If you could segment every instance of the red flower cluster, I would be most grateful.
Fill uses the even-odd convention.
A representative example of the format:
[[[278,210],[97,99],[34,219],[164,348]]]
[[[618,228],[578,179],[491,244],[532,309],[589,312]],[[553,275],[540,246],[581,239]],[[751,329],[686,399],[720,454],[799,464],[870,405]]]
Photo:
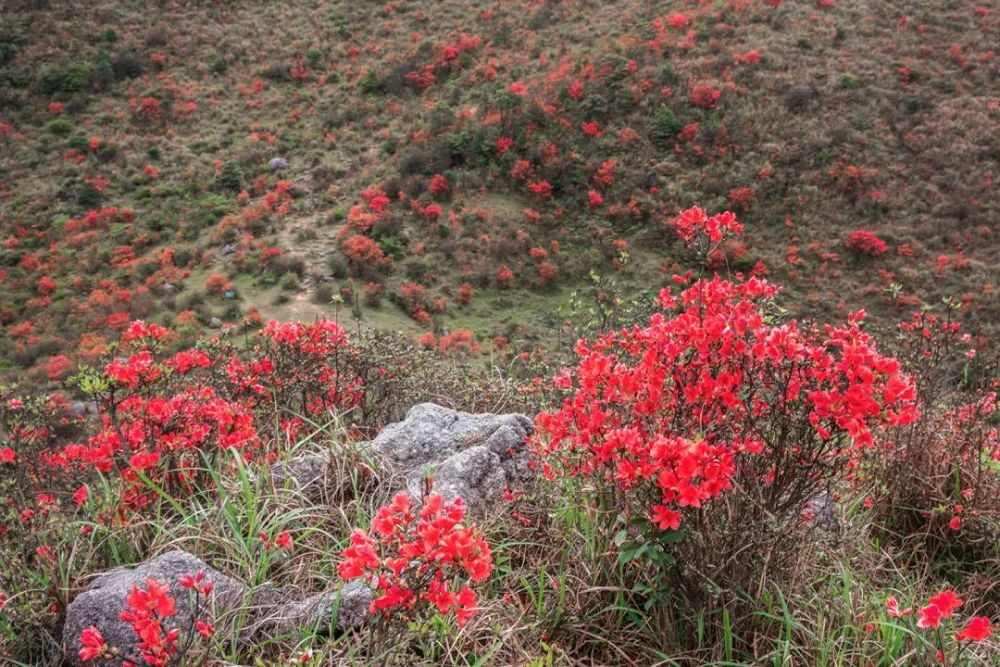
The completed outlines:
[[[110,362],[95,384],[106,389],[98,395],[101,419],[99,432],[80,443],[70,443],[55,454],[43,455],[43,462],[59,468],[93,469],[106,474],[116,470],[124,482],[123,506],[136,509],[150,497],[144,476],[174,494],[184,494],[206,482],[202,457],[230,449],[238,450],[246,461],[273,458],[279,452],[264,445],[277,442],[275,423],[286,418],[274,413],[278,405],[300,415],[315,416],[352,409],[362,398],[360,379],[347,370],[354,350],[340,326],[328,320],[308,324],[270,322],[261,334],[260,343],[247,354],[221,342],[216,349],[188,349],[166,357],[159,353],[160,343],[173,333],[157,325],[134,321],[123,334],[121,349],[126,355]]]
[[[450,189],[450,185],[446,177],[441,174],[435,174],[431,179],[429,185],[429,189],[432,195],[437,196],[442,196],[448,193]]]
[[[663,530],[678,528],[685,508],[696,508],[732,487],[739,457],[763,455],[776,463],[747,466],[746,471],[763,471],[759,484],[782,482],[796,475],[814,479],[833,476],[874,440],[874,427],[908,423],[916,417],[914,386],[895,359],[882,357],[860,327],[863,313],[856,314],[844,327],[801,327],[796,321],[775,325],[767,316],[768,303],[780,290],[757,277],[735,283],[716,277],[696,282],[676,297],[665,288],[659,298],[666,312],[654,315],[648,326],[604,334],[596,342],[578,341],[579,366],[556,379],[557,387],[573,391],[559,410],[538,415],[535,444],[551,477],[558,473],[594,479],[617,490],[621,498]],[[718,243],[725,231],[741,228],[731,213],[708,217],[700,208],[684,212],[674,225],[689,243],[698,234]]]
[[[710,83],[700,83],[693,86],[691,90],[690,97],[691,103],[695,106],[708,109],[714,108],[721,95],[721,91],[717,89]]]
[[[935,645],[937,649],[937,661],[941,663],[946,650],[945,637],[940,630],[942,622],[951,617],[964,603],[953,590],[946,589],[928,598],[927,604],[917,609],[916,624],[918,628],[935,630]],[[990,619],[984,616],[975,616],[970,619],[963,628],[954,633],[955,640],[959,642],[982,642],[992,634],[993,629]],[[886,598],[887,613],[890,618],[899,619],[909,616],[915,611],[911,608],[900,610],[897,599],[892,595]],[[955,661],[949,664],[959,664],[958,657],[962,654],[963,646],[959,644]]]
[[[742,232],[743,225],[737,221],[735,215],[729,211],[710,216],[702,209],[698,207],[693,207],[682,212],[671,223],[678,235],[685,243],[690,245],[695,239],[703,237],[713,244],[719,244],[727,232],[738,234]]]
[[[546,200],[552,196],[553,189],[551,185],[548,181],[539,181],[535,182],[532,182],[528,184],[529,189],[540,199]]]
[[[164,632],[162,620],[177,613],[175,601],[167,587],[154,579],[146,579],[147,590],[143,591],[136,586],[126,599],[126,610],[121,613],[120,618],[131,625],[140,641],[138,648],[143,659],[152,667],[161,667],[167,664],[176,652],[179,633],[177,628]]]
[[[960,641],[968,641],[979,642],[984,640],[992,634],[992,627],[990,619],[981,616],[977,617],[973,617],[961,631],[956,632],[955,638]]]
[[[95,626],[90,626],[82,631],[80,637],[81,648],[78,653],[79,658],[84,662],[91,661],[106,655],[109,655],[108,646],[100,632]]]
[[[882,254],[888,251],[888,245],[873,232],[868,230],[859,229],[850,232],[845,241],[845,246],[851,251],[860,255],[874,256]]]
[[[493,570],[490,548],[474,525],[467,527],[461,524],[466,508],[460,499],[446,505],[440,495],[432,494],[425,497],[419,512],[413,506],[408,494],[400,491],[389,506],[381,507],[373,519],[371,527],[374,537],[358,529],[350,537],[351,544],[342,552],[343,562],[337,567],[341,577],[347,580],[363,577],[377,586],[377,595],[371,606],[371,612],[389,613],[398,610],[413,610],[423,602],[444,614],[454,611],[460,628],[475,612],[478,599],[468,584],[457,585],[455,579],[466,578],[473,583],[487,579]]]
[[[135,585],[126,599],[126,608],[120,613],[120,619],[131,626],[139,640],[138,648],[143,663],[154,667],[163,667],[171,663],[178,651],[179,628],[164,631],[163,620],[177,614],[176,601],[167,586],[154,579],[146,579],[146,591]],[[81,648],[78,653],[81,660],[85,662],[101,658],[111,658],[113,653],[96,627],[92,626],[82,630],[80,637]],[[213,589],[211,581],[205,579],[204,571],[194,575],[188,574],[179,579],[180,586],[195,591],[193,612],[196,616],[200,610],[199,600],[203,596],[207,597]],[[215,630],[207,620],[197,619],[194,626],[199,635],[205,638],[211,637]],[[125,658],[122,667],[137,667],[138,658]]]

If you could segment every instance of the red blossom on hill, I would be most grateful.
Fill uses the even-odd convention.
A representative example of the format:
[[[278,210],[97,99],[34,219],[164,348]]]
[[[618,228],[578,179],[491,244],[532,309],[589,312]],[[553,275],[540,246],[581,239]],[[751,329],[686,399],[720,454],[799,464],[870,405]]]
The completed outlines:
[[[690,95],[690,101],[694,106],[707,109],[714,108],[721,96],[721,91],[717,89],[710,83],[698,83],[692,87]]]
[[[859,255],[876,256],[884,253],[888,251],[888,245],[871,230],[858,229],[850,232],[845,241],[845,246],[851,251]]]

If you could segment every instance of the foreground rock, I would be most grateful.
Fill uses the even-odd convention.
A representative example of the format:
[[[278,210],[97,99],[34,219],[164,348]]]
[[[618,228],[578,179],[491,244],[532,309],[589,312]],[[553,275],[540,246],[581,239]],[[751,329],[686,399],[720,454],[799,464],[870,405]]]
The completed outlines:
[[[388,425],[372,441],[360,444],[361,451],[370,457],[383,484],[396,488],[406,488],[416,501],[421,499],[425,476],[433,477],[433,489],[449,501],[462,497],[472,512],[481,512],[493,502],[500,499],[505,486],[515,487],[534,477],[525,440],[533,433],[533,421],[523,414],[469,414],[429,403],[413,406],[403,421]],[[330,475],[330,453],[301,456],[273,467],[271,473],[275,486],[296,489],[310,499],[335,497],[341,490],[333,487],[342,482],[337,475]]]
[[[247,614],[240,628],[242,634],[274,637],[313,628],[323,629],[332,622],[334,610],[338,612],[337,627],[341,629],[360,625],[365,621],[372,598],[371,591],[355,581],[338,591],[321,593],[299,601],[282,589],[266,584],[252,591],[246,584],[214,569],[192,554],[177,550],[154,558],[134,568],[118,568],[100,576],[69,604],[63,631],[63,640],[67,664],[77,666],[120,667],[123,658],[139,658],[137,638],[130,625],[120,619],[127,597],[135,586],[147,590],[147,579],[154,579],[170,588],[170,593],[175,599],[177,613],[163,620],[164,632],[180,628],[183,641],[194,620],[209,620],[221,631],[232,614],[245,610]],[[91,626],[97,627],[108,646],[117,648],[119,657],[112,660],[99,660],[83,663],[78,656],[81,631]],[[198,610],[192,609],[192,594],[178,583],[181,576],[203,572],[206,581],[212,581],[213,589],[209,599],[200,601]]]
[[[171,594],[176,600],[177,614],[163,620],[164,632],[181,627],[184,631],[190,626],[192,613],[188,591],[177,582],[182,576],[203,571],[213,585],[211,599],[203,606],[207,609],[216,609],[234,604],[243,597],[247,588],[241,583],[211,568],[195,556],[182,551],[173,551],[150,560],[133,569],[121,568],[109,571],[93,581],[86,590],[69,604],[64,627],[64,643],[69,664],[74,665],[85,664],[78,657],[80,633],[87,627],[96,626],[109,646],[118,648],[121,658],[138,658],[137,638],[130,625],[118,618],[125,607],[126,598],[135,586],[146,589],[146,579],[154,579],[165,585],[169,584]],[[91,661],[88,665],[121,665],[121,659]]]

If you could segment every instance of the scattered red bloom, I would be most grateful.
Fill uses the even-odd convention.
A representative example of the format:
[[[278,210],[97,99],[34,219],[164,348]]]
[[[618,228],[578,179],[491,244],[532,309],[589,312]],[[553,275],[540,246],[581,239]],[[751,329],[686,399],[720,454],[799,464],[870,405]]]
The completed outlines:
[[[551,184],[547,181],[539,181],[535,182],[528,183],[528,188],[540,199],[545,200],[550,198],[553,190]]]
[[[691,103],[695,106],[708,109],[715,107],[721,96],[721,91],[717,89],[710,83],[700,83],[692,86],[690,97]]]
[[[79,639],[82,646],[78,653],[79,658],[85,662],[95,660],[108,652],[108,647],[98,629],[94,626],[90,626],[82,631]]]
[[[168,664],[177,650],[179,630],[175,629],[165,632],[162,626],[163,619],[175,615],[177,611],[175,601],[167,587],[154,579],[146,579],[147,590],[143,590],[135,586],[126,599],[126,610],[120,614],[121,620],[129,623],[139,639],[138,650],[145,661],[154,667],[162,667]]]
[[[849,233],[845,243],[846,247],[854,253],[861,255],[875,256],[884,253],[888,251],[888,245],[873,232],[868,230],[858,229]]]
[[[288,531],[283,531],[278,536],[275,541],[276,545],[281,548],[286,550],[290,550],[292,548],[293,542],[291,535]]]
[[[992,627],[990,619],[980,616],[973,617],[961,631],[956,632],[955,638],[960,641],[967,641],[980,642],[989,637],[992,633]]]
[[[370,611],[388,614],[397,611],[415,611],[419,606],[432,607],[442,614],[454,611],[460,628],[476,610],[476,595],[468,585],[455,583],[456,578],[466,578],[473,583],[485,580],[492,573],[492,560],[489,547],[475,526],[466,527],[461,523],[466,509],[460,499],[450,504],[445,503],[440,495],[432,494],[425,497],[418,512],[406,491],[394,496],[390,505],[380,508],[371,521],[371,534],[355,529],[350,538],[350,545],[343,552],[338,571],[343,579],[364,578],[376,587],[376,595]]]

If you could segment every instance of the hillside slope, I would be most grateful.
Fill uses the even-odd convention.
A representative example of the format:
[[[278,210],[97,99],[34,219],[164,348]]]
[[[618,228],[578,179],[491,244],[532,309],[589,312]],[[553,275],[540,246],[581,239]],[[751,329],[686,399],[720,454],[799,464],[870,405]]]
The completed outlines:
[[[467,330],[484,347],[552,348],[574,339],[564,320],[584,307],[571,292],[616,275],[616,298],[643,297],[690,262],[667,223],[692,204],[739,213],[747,233],[717,256],[716,266],[774,276],[787,285],[785,307],[826,320],[863,306],[883,325],[946,296],[958,300],[969,330],[993,333],[1000,316],[995,290],[997,272],[998,59],[995,52],[1000,12],[986,3],[934,0],[900,6],[873,0],[678,2],[496,2],[473,10],[463,1],[352,3],[307,0],[287,3],[256,2],[12,3],[0,26],[0,223],[4,240],[0,348],[7,368],[55,380],[99,356],[129,320],[143,316],[188,332],[259,317],[309,320],[323,315],[412,332]]]

